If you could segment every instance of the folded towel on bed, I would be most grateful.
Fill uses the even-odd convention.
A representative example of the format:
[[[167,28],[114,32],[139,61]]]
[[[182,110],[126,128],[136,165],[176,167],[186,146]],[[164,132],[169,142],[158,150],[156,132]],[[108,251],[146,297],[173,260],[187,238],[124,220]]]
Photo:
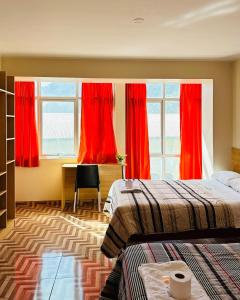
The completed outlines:
[[[192,275],[191,286],[192,296],[188,300],[208,300],[210,299],[203,288],[197,280],[185,262],[181,261],[173,261],[165,263],[152,263],[142,264],[138,269],[144,285],[147,297],[150,300],[163,300],[176,299],[170,296],[169,289],[170,273],[176,271],[188,272]]]
[[[138,181],[134,180],[125,180],[124,182],[123,180],[120,186],[120,191],[121,193],[138,192],[142,192],[142,190],[140,186]]]

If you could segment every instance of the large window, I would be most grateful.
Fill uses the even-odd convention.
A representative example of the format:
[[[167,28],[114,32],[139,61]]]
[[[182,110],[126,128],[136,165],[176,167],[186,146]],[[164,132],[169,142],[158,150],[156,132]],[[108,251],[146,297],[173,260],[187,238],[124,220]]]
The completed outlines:
[[[179,110],[180,84],[177,82],[167,82],[152,83],[147,83],[147,102],[148,124],[149,135],[150,153],[151,175],[152,179],[161,179],[159,178],[174,179],[179,178],[179,165],[180,143],[180,127]]]
[[[75,155],[74,138],[74,101],[44,101],[43,99],[42,104],[42,155],[59,155],[63,156],[68,155]]]
[[[50,156],[63,157],[76,156],[78,152],[80,131],[80,127],[81,81],[68,79],[39,79],[35,80],[36,84],[36,97],[37,115],[39,134],[40,154],[45,157]],[[180,86],[179,82],[173,81],[159,81],[152,83],[147,83],[147,105],[150,153],[151,175],[152,179],[167,178],[179,178],[179,173],[180,134],[179,113],[179,108]]]
[[[80,116],[79,112],[80,100],[80,81],[69,81],[58,79],[55,81],[48,80],[50,81],[36,80],[36,93],[38,117],[38,124],[40,139],[39,137],[40,150],[41,156],[57,156],[61,157],[68,156],[75,156],[78,150],[79,136],[79,130]]]

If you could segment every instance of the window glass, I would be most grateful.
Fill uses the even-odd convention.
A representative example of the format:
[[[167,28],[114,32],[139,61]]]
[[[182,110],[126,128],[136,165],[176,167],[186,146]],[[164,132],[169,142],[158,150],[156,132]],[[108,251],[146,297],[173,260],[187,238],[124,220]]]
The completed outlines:
[[[61,155],[63,156],[68,155],[74,155],[74,102],[68,101],[43,101],[42,104],[42,155]]]
[[[150,160],[151,179],[155,180],[157,179],[161,179],[162,177],[162,158],[158,157],[151,157]]]
[[[180,142],[180,113],[179,109],[180,85],[177,81],[169,81],[167,82],[163,81],[156,83],[147,83],[147,96],[148,100],[147,105],[149,138],[150,160],[151,168],[151,175],[153,179],[166,178],[170,179],[179,177],[179,164]],[[162,149],[162,139],[164,142],[164,149]],[[163,123],[163,129],[161,126]]]
[[[166,158],[165,159],[165,176],[164,174],[165,179],[179,179],[179,165],[180,161],[179,157],[168,157]]]
[[[178,83],[172,82],[170,82],[165,84],[165,97],[168,98],[179,98],[180,96],[180,84]]]
[[[79,134],[78,135],[80,139],[81,125],[81,101],[82,100],[78,99],[78,113],[77,111],[78,115],[78,132]]]
[[[179,154],[180,152],[180,125],[179,106],[179,102],[177,101],[165,101],[165,154]]]
[[[161,108],[160,103],[147,102],[148,125],[149,143],[150,154],[151,153],[161,153]]]
[[[163,84],[161,83],[148,83],[146,84],[147,90],[147,98],[162,98],[163,96]]]
[[[82,95],[82,82],[80,82],[78,86],[78,97],[80,97],[81,99]]]
[[[76,83],[74,82],[41,82],[41,96],[44,97],[75,97],[76,95]]]
[[[39,96],[38,95],[38,85],[37,81],[34,81],[35,97]]]

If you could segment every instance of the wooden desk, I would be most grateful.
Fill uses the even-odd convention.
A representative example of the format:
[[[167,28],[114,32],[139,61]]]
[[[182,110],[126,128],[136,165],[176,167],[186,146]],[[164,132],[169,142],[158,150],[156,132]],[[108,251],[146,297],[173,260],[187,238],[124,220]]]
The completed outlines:
[[[99,170],[100,184],[101,198],[106,199],[110,188],[113,182],[118,179],[122,179],[122,172],[121,165],[115,164],[98,164]],[[64,210],[66,200],[72,200],[73,202],[74,196],[74,190],[76,174],[76,170],[77,164],[62,164],[62,197],[61,206]],[[79,189],[79,196],[81,200],[97,199],[97,190],[93,189]]]

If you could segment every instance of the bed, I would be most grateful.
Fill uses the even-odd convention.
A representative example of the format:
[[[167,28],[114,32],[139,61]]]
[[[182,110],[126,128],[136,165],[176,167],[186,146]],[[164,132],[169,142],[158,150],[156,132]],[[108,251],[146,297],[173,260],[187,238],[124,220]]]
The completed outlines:
[[[175,180],[139,180],[138,182],[142,192],[121,193],[120,188],[122,184],[121,180],[115,181],[110,190],[103,210],[108,213],[110,217],[110,222],[105,235],[101,248],[102,252],[108,257],[112,258],[117,256],[122,248],[125,248],[129,244],[141,241],[162,240],[171,240],[187,238],[216,237],[225,234],[240,235],[240,194],[227,185],[222,183],[216,179],[210,179],[208,180],[191,180],[185,181]]]
[[[138,271],[139,266],[146,263],[162,263],[172,261],[180,260],[185,262],[193,273],[198,281],[204,289],[210,299],[240,299],[240,243],[220,244],[201,244],[179,243],[158,243],[147,243],[129,246],[126,250],[123,250],[101,293],[101,299],[122,299],[147,300],[145,289],[141,278]]]

